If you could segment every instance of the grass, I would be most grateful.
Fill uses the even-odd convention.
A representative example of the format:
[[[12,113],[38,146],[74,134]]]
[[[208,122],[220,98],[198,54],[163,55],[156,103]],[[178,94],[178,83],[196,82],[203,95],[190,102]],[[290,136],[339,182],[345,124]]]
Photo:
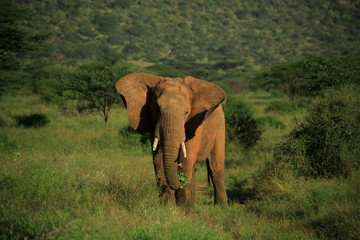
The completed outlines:
[[[359,230],[359,174],[355,173],[351,178],[336,180],[314,180],[296,179],[290,176],[284,178],[259,181],[259,174],[272,157],[273,148],[304,114],[300,111],[278,114],[265,112],[267,101],[263,93],[250,93],[242,97],[249,99],[256,118],[270,115],[286,124],[287,128],[278,128],[265,125],[262,139],[256,147],[243,151],[234,143],[228,143],[227,148],[226,181],[230,202],[227,206],[213,206],[212,186],[207,186],[206,165],[201,163],[196,177],[198,185],[207,187],[198,193],[197,204],[191,212],[187,213],[175,206],[161,204],[157,195],[155,178],[150,152],[142,147],[127,144],[127,139],[118,133],[128,125],[125,109],[117,108],[111,117],[108,129],[104,128],[102,119],[98,115],[77,116],[67,117],[56,106],[43,104],[37,96],[28,94],[8,95],[2,97],[0,105],[3,126],[0,132],[0,233],[2,239],[188,239],[312,239],[343,238],[356,239]],[[35,114],[40,113],[46,115],[50,120],[49,124],[40,128],[26,128],[17,126],[15,116]],[[135,137],[132,141],[140,140]]]

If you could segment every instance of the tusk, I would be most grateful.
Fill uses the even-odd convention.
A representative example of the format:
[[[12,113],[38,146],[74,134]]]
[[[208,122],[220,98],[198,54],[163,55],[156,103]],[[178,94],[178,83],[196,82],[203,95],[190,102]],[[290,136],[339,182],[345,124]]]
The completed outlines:
[[[181,145],[184,156],[185,159],[187,156],[187,154],[185,144],[186,143],[182,142]]]
[[[153,150],[154,152],[157,148],[158,142],[159,142],[158,138],[155,137],[154,139],[153,146]]]

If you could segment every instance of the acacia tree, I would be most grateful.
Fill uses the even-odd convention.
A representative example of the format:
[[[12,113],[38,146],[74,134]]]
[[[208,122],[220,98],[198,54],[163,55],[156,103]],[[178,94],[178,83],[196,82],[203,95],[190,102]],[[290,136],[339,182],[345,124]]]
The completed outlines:
[[[360,84],[360,63],[360,57],[356,56],[345,56],[329,57],[318,55],[311,55],[291,62],[279,64],[274,66],[268,71],[262,72],[255,77],[254,81],[259,87],[269,89],[280,89],[294,101],[298,96],[315,96],[321,91],[330,87],[339,86],[347,83]]]
[[[70,92],[70,98],[77,100],[78,104],[78,110],[80,113],[86,110],[95,110],[100,113],[104,120],[106,129],[108,126],[109,118],[115,104],[121,100],[114,90],[114,83],[123,76],[130,73],[129,68],[119,63],[118,58],[112,58],[105,58],[98,60],[88,62],[80,66],[72,73],[68,75],[68,81],[66,89]]]

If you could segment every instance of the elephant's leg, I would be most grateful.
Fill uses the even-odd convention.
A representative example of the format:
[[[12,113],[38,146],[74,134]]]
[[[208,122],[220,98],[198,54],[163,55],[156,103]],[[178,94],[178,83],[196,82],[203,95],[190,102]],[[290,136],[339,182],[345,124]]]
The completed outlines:
[[[195,183],[195,175],[196,165],[195,167],[192,160],[191,162],[191,156],[187,156],[189,157],[183,162],[183,167],[182,171],[188,178],[188,182],[183,188],[179,189],[175,192],[176,201],[178,205],[182,205],[188,207],[192,207],[196,202],[196,193],[195,188],[196,190]]]
[[[192,176],[189,187],[189,199],[188,201],[190,206],[194,206],[192,205],[196,204],[196,183],[195,179],[196,167],[193,171]]]
[[[157,150],[157,152],[153,154],[153,161],[156,179],[157,180],[157,184],[159,191],[159,197],[167,203],[170,202],[175,202],[174,192],[170,189],[166,180],[164,172],[163,159],[162,149],[159,147]]]
[[[227,202],[227,196],[225,186],[224,174],[225,162],[225,156],[224,141],[215,141],[215,142],[214,146],[210,152],[210,155],[208,159],[208,173],[211,179],[213,184],[214,190],[215,199],[214,200],[215,204],[226,204]]]

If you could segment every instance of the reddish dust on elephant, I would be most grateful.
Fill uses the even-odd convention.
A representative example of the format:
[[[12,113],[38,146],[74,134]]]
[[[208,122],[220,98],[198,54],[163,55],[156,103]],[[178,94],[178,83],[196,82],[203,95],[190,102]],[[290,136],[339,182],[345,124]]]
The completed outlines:
[[[121,78],[115,85],[117,92],[122,96],[132,128],[141,133],[150,133],[152,142],[154,168],[161,197],[168,201],[175,201],[180,205],[192,206],[196,202],[195,171],[200,161],[207,160],[208,174],[213,184],[214,190],[214,203],[219,204],[227,204],[224,176],[225,142],[225,120],[222,105],[226,100],[226,96],[223,90],[215,84],[188,76],[184,78],[170,78],[142,73],[132,73]]]

